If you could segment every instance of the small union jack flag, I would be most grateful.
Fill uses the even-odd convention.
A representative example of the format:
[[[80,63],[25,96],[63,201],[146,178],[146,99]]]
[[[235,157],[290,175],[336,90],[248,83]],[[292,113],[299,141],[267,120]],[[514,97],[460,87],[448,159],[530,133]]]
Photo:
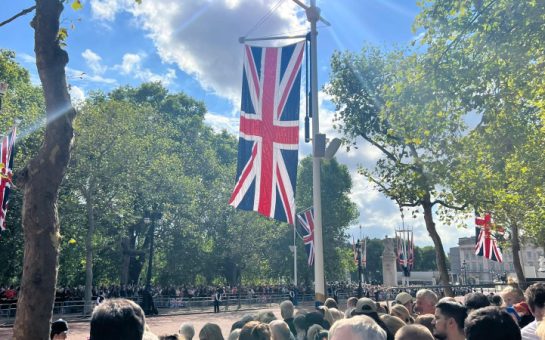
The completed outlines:
[[[297,214],[297,232],[304,242],[308,260],[308,265],[312,266],[314,262],[314,227],[313,208],[310,208]]]
[[[475,221],[476,225],[476,236],[475,255],[479,256],[483,256],[488,259],[494,261],[501,263],[503,262],[503,258],[500,247],[498,246],[496,238],[492,235],[492,231],[491,229],[495,228],[495,224],[492,221],[490,213],[486,213],[483,219],[477,215]],[[499,227],[499,231],[502,232],[503,228]]]
[[[241,102],[240,131],[236,183],[229,204],[239,209],[256,211],[261,214],[294,225],[295,193],[298,157],[301,66],[304,49],[304,42],[278,48],[265,48],[245,45],[242,97]]]
[[[396,231],[396,233],[398,244],[397,248],[398,254],[398,262],[403,272],[404,276],[409,277],[414,263],[414,245],[413,234],[412,230],[399,230],[401,231]]]
[[[0,151],[0,200],[1,204],[0,215],[0,230],[6,230],[6,217],[7,213],[9,196],[12,184],[13,169],[14,147],[16,136],[16,127],[13,127],[11,132],[2,139]]]

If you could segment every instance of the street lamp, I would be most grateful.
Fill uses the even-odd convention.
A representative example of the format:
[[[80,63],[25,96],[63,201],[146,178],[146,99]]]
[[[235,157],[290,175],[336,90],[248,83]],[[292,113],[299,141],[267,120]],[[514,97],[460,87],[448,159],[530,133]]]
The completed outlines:
[[[467,264],[465,260],[463,260],[461,268],[464,274],[464,284],[467,285]]]
[[[160,225],[162,222],[162,213],[154,210],[151,214],[147,215],[144,219],[145,224],[151,224],[149,231],[150,246],[149,251],[148,266],[147,271],[146,286],[144,291],[143,300],[143,309],[146,315],[151,314],[157,314],[157,312],[153,302],[153,297],[151,293],[151,281],[153,266],[154,246],[154,242],[155,226],[156,222]]]
[[[363,294],[362,281],[362,261],[361,244],[359,238],[356,245],[357,256],[358,266],[358,290],[357,294],[358,298],[361,298]]]

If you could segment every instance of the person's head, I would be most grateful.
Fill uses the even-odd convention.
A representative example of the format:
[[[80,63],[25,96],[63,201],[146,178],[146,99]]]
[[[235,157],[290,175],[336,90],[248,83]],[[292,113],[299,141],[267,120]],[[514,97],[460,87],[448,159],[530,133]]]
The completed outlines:
[[[62,319],[57,319],[59,320],[54,321],[51,325],[50,339],[55,340],[62,340],[67,339],[67,334],[69,329],[66,321]]]
[[[434,327],[433,322],[435,319],[435,315],[433,314],[424,314],[417,316],[415,319],[415,324],[419,324],[422,325],[427,328],[430,332],[431,333],[433,333]]]
[[[412,312],[413,308],[413,299],[411,295],[406,292],[402,292],[398,294],[397,295],[394,301],[396,306],[397,305],[401,305],[405,307],[408,311]]]
[[[224,340],[220,327],[217,324],[213,323],[206,323],[202,328],[200,332],[199,333],[199,340]]]
[[[503,300],[501,296],[499,295],[492,295],[490,296],[489,297],[490,305],[499,307],[500,306],[503,304]]]
[[[386,340],[386,332],[372,319],[364,315],[358,315],[348,319],[343,319],[336,322],[329,331],[329,340],[357,340],[361,339],[372,340]]]
[[[195,334],[195,330],[193,325],[190,323],[183,323],[180,325],[179,332],[180,334],[184,336],[186,340],[192,340]]]
[[[465,321],[464,331],[467,340],[486,340],[490,339],[499,340],[521,340],[521,335],[520,330],[516,323],[509,314],[505,311],[493,306],[489,306],[471,312]]]
[[[238,340],[241,330],[242,329],[238,328],[233,330],[232,330],[228,337],[228,340]]]
[[[159,339],[160,340],[186,340],[179,334],[169,334],[167,335],[162,335],[158,337]]]
[[[545,313],[545,283],[540,282],[533,284],[527,288],[525,294],[526,298],[526,302],[527,302],[531,312],[537,321],[542,321]]]
[[[386,326],[392,335],[395,335],[400,328],[406,325],[406,323],[398,317],[387,314],[383,314],[379,316],[381,317],[380,318]]]
[[[419,314],[435,314],[435,306],[438,302],[438,298],[436,294],[432,291],[428,289],[422,289],[417,292],[416,297],[415,311]]]
[[[131,300],[123,299],[106,299],[99,305],[93,311],[90,324],[90,340],[115,340],[130,339],[141,340],[143,336],[145,324],[145,318],[144,313],[140,306]]]
[[[239,340],[271,340],[271,332],[270,328],[268,324],[257,321],[250,321],[242,328],[239,336]]]
[[[289,327],[285,321],[281,320],[273,320],[269,325],[271,331],[271,335],[273,339],[278,340],[289,340],[293,337],[289,328]]]
[[[439,339],[448,339],[454,336],[460,336],[464,334],[464,322],[467,316],[467,308],[456,302],[448,302],[441,302],[436,305],[435,318],[432,323],[434,326],[433,335]]]
[[[401,304],[397,304],[393,306],[392,306],[390,310],[390,315],[392,315],[398,317],[407,324],[411,324],[414,323],[414,320],[405,306]]]
[[[329,308],[336,308],[338,307],[337,303],[334,299],[330,298],[327,298],[324,303],[325,306]]]
[[[276,317],[272,311],[259,311],[256,317],[257,322],[258,321],[267,324],[274,320],[276,320]]]
[[[359,298],[357,302],[356,306],[352,312],[352,315],[362,315],[366,314],[375,313],[377,312],[377,306],[375,302],[369,298]]]
[[[324,318],[324,315],[320,312],[310,312],[305,315],[307,327],[307,329],[314,324],[317,324],[321,326],[325,329],[329,329],[330,325],[328,321]]]
[[[465,305],[469,313],[473,310],[489,306],[490,302],[487,296],[482,293],[476,292],[474,293],[470,293],[465,296]]]
[[[307,332],[307,339],[315,339],[316,335],[321,331],[325,329],[321,326],[317,324],[313,324],[315,325],[310,326]]]
[[[395,340],[435,340],[432,334],[428,328],[422,325],[418,324],[411,324],[413,325],[408,325],[401,327],[395,335]]]
[[[306,318],[307,317],[303,314],[299,314],[294,317],[294,324],[296,331],[296,332],[299,337],[299,334],[306,334],[306,330],[308,329],[308,324]]]
[[[347,309],[351,309],[355,308],[358,300],[356,297],[351,297],[347,299],[347,304],[346,302]]]
[[[524,292],[519,288],[517,284],[513,282],[502,290],[500,294],[502,298],[503,302],[503,306],[511,306],[517,303],[524,301]]]
[[[293,318],[294,310],[294,306],[292,302],[288,300],[286,300],[280,303],[280,309],[281,315],[284,320],[288,319]]]

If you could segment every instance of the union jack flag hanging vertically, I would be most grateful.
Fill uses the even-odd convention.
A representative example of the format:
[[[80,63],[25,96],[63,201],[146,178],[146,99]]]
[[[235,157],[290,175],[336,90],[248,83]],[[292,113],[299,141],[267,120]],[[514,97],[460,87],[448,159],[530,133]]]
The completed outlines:
[[[16,127],[13,127],[11,132],[2,139],[0,151],[0,200],[1,204],[0,213],[0,230],[6,230],[6,217],[7,213],[9,196],[11,188],[13,172],[12,171],[13,167],[14,147],[16,136]]]
[[[313,208],[310,208],[297,214],[297,225],[296,229],[298,234],[302,238],[305,245],[305,249],[307,254],[308,264],[310,266],[312,266],[314,262],[314,229]]]
[[[300,70],[304,51],[304,42],[279,48],[264,48],[245,45],[241,106],[240,129],[236,183],[229,204],[239,209],[256,211],[265,216],[294,225],[294,214],[299,135],[299,114],[301,74]]]
[[[476,227],[476,236],[475,255],[479,256],[483,256],[488,259],[494,261],[501,263],[503,262],[503,258],[500,247],[498,246],[496,238],[492,234],[491,230],[495,223],[492,222],[490,213],[486,213],[483,219],[477,215],[475,219]],[[500,234],[503,231],[499,230]],[[504,229],[500,227],[500,229]]]
[[[412,269],[414,262],[414,246],[413,233],[412,229],[402,229],[396,231],[396,234],[398,243],[397,247],[398,257],[398,262],[405,277],[410,277],[410,273]]]

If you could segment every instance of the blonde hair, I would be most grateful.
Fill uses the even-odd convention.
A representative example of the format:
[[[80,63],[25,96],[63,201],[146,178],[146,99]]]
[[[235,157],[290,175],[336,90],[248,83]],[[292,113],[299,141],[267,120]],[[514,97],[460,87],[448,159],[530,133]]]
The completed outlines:
[[[390,308],[390,315],[395,316],[399,318],[403,321],[408,324],[413,324],[414,320],[406,307],[400,304],[396,304]]]
[[[540,340],[545,340],[545,322],[543,321],[539,323],[536,330],[536,333]]]

